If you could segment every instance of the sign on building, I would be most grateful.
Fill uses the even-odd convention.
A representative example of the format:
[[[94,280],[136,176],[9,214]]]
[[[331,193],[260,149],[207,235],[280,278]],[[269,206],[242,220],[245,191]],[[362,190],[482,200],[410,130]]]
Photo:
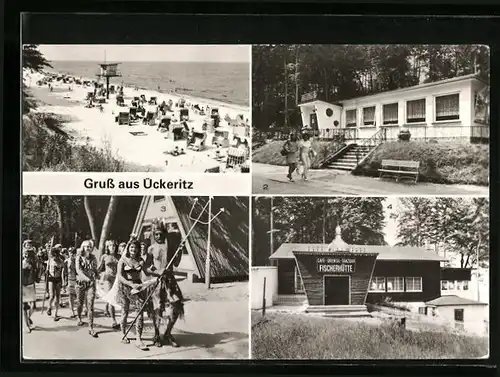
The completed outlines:
[[[317,272],[323,274],[351,274],[355,272],[356,262],[355,258],[335,257],[318,257],[316,262],[317,266]]]

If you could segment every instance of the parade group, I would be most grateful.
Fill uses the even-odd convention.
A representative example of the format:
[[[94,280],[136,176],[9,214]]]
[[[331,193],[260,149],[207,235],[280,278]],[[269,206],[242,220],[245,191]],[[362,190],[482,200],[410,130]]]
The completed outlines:
[[[32,316],[36,308],[36,283],[45,282],[45,288],[41,313],[44,312],[46,299],[48,299],[47,315],[52,317],[55,322],[60,321],[59,310],[69,305],[70,318],[77,319],[76,326],[84,326],[83,317],[87,317],[89,334],[94,338],[99,337],[94,328],[94,305],[97,295],[106,303],[105,310],[106,316],[111,318],[113,330],[122,330],[122,343],[130,343],[128,332],[135,322],[135,331],[136,347],[142,350],[148,350],[142,339],[145,312],[152,321],[154,328],[153,344],[158,347],[165,345],[179,347],[171,333],[176,321],[184,316],[184,299],[172,269],[180,264],[185,245],[180,232],[175,224],[161,224],[153,232],[155,241],[149,246],[144,242],[139,242],[136,236],[132,235],[129,241],[118,243],[114,240],[106,240],[103,255],[98,260],[94,240],[84,240],[79,249],[73,247],[65,248],[58,244],[52,246],[52,242],[37,250],[29,239],[23,242],[22,269],[22,296],[24,320],[28,333],[35,329]],[[61,302],[61,290],[68,294],[68,303]],[[136,316],[131,325],[127,323],[130,312],[135,312]],[[117,324],[116,309],[121,309],[121,323]],[[164,334],[160,337],[160,326],[166,324]]]

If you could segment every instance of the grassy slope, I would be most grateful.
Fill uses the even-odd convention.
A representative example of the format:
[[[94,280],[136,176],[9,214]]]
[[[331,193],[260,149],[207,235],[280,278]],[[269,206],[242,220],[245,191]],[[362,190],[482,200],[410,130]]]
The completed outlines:
[[[346,320],[273,313],[267,314],[265,320],[258,324],[256,317],[261,317],[260,313],[252,313],[252,357],[256,359],[377,359],[392,358],[396,359],[453,358],[478,358],[488,353],[488,342],[486,338],[461,335],[450,333],[423,331],[417,332],[400,330],[387,325],[375,326],[360,322],[352,322]]]
[[[441,183],[453,183],[488,185],[489,169],[489,145],[483,145],[453,142],[430,143],[414,141],[416,142],[390,142],[382,145],[358,167],[357,174],[369,176],[379,176],[379,170],[382,159],[396,159],[420,161],[420,175],[422,181]]]
[[[286,166],[286,158],[280,154],[280,152],[285,142],[286,141],[273,141],[253,151],[252,154],[252,161],[254,162],[282,166]],[[312,145],[314,150],[318,153],[312,164],[312,168],[317,168],[329,154],[335,152],[339,146],[328,141],[320,141],[314,140]]]

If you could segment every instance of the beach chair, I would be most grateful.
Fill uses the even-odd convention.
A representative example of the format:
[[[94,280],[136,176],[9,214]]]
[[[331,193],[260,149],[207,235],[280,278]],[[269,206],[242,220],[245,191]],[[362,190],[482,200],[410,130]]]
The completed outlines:
[[[138,103],[139,101],[140,103],[141,98],[137,96],[136,95],[133,99],[133,101]]]
[[[227,131],[221,131],[215,130],[214,136],[212,141],[212,145],[215,145],[220,147],[225,148],[229,147],[230,142],[229,141],[229,132]]]
[[[151,97],[149,101],[149,104],[152,105],[157,105],[157,97]]]
[[[163,118],[162,118],[158,126],[157,131],[161,131],[160,130],[164,131],[168,131],[171,123],[171,118],[169,117],[165,117]]]
[[[184,126],[181,124],[177,123],[171,125],[171,130],[169,134],[169,139],[174,140],[172,141],[182,140],[186,138],[186,134]]]
[[[89,101],[89,100],[93,100],[94,98],[94,93],[92,92],[87,92],[86,100]]]
[[[118,95],[116,98],[116,104],[119,106],[125,106],[124,97],[122,95]]]
[[[146,97],[144,94],[141,94],[140,97],[140,101],[144,103],[147,102]]]
[[[120,112],[118,116],[118,125],[124,125],[122,124],[129,125],[130,123],[130,116],[129,112]]]
[[[189,119],[189,109],[184,108],[180,110],[180,114],[179,115],[180,121],[188,121]]]
[[[226,168],[234,168],[242,165],[245,161],[247,156],[246,155],[246,151],[240,148],[234,148],[232,147],[228,149],[227,155]]]
[[[193,141],[189,143],[187,147],[195,151],[202,151],[205,147],[205,141],[208,135],[204,132],[196,131],[194,131],[193,136]]]
[[[213,124],[215,128],[218,127],[219,127],[220,121],[220,117],[218,108],[212,108],[210,118],[214,120]]]
[[[137,112],[137,108],[135,107],[131,107],[129,110],[130,117],[130,121],[134,121],[138,119]]]
[[[149,110],[143,120],[143,124],[152,125],[154,126],[154,117],[155,113],[150,111]]]

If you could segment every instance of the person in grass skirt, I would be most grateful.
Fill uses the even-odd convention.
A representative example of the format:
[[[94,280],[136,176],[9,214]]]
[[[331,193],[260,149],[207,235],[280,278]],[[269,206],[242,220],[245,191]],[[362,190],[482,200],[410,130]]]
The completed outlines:
[[[77,304],[78,325],[83,327],[82,314],[84,302],[88,302],[87,314],[89,329],[89,334],[96,339],[98,336],[94,329],[94,306],[96,294],[96,280],[98,275],[97,264],[97,260],[93,252],[93,243],[88,240],[82,242],[80,253],[77,257],[75,264],[76,264],[76,270],[77,290],[76,288],[78,306]]]
[[[114,307],[121,307],[122,313],[121,330],[125,337],[128,327],[127,320],[131,311],[135,312],[138,317],[135,323],[136,341],[136,347],[142,350],[148,350],[142,340],[143,329],[144,325],[144,311],[148,312],[150,317],[154,319],[154,315],[150,301],[141,311],[147,297],[147,292],[142,287],[142,275],[144,267],[144,262],[140,254],[140,243],[133,237],[129,242],[117,266],[117,276],[112,288],[102,299]],[[122,343],[129,344],[131,339],[124,337]]]
[[[63,276],[64,286],[66,287],[66,291],[68,295],[69,306],[71,311],[71,319],[76,317],[75,309],[76,289],[76,260],[77,250],[73,247],[68,248],[68,257],[64,263]]]
[[[36,290],[35,283],[39,282],[39,277],[37,269],[37,261],[34,247],[32,245],[31,240],[26,240],[23,244],[22,267],[22,291],[23,313],[24,320],[29,333],[31,333],[33,326],[33,322],[31,318],[35,305],[36,299]]]
[[[101,290],[100,297],[105,296],[111,289],[117,276],[117,268],[120,257],[116,252],[117,246],[116,242],[113,240],[107,240],[105,244],[105,253],[101,257],[98,271],[101,271],[99,286]],[[116,319],[116,312],[114,306],[106,302],[105,309],[105,315],[112,318],[112,329],[119,329]]]
[[[52,316],[52,307],[54,303],[54,321],[59,321],[58,311],[60,306],[61,297],[62,281],[62,276],[64,267],[64,263],[62,259],[60,254],[62,247],[58,244],[53,247],[50,251],[49,259],[47,265],[47,273],[48,291],[50,296],[48,304],[47,316]]]

